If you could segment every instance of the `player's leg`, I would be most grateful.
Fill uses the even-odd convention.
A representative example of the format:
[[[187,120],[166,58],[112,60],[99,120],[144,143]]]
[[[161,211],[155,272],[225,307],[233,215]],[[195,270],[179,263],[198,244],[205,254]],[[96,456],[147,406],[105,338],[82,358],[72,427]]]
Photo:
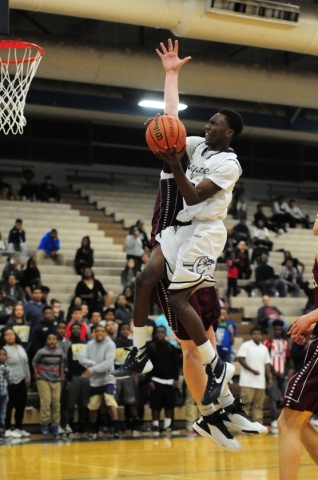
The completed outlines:
[[[282,411],[278,420],[279,436],[279,462],[280,480],[297,480],[297,474],[300,460],[302,445],[302,429],[308,422],[312,412],[304,411],[304,412],[293,410],[285,406]]]
[[[206,406],[216,401],[220,396],[223,391],[225,386],[235,373],[235,367],[231,364],[221,361],[217,355],[206,333],[201,320],[199,316],[188,301],[193,289],[187,289],[183,290],[170,290],[169,302],[170,308],[181,321],[188,334],[198,348],[202,361],[206,366],[206,371],[208,378],[206,388],[201,403]]]
[[[303,445],[306,449],[309,454],[316,464],[318,465],[318,447],[317,449],[318,441],[318,429],[309,422],[305,423],[304,422],[304,426],[301,430],[301,441]]]
[[[242,446],[230,433],[224,425],[222,419],[221,410],[217,411],[216,407],[212,403],[204,406],[200,403],[205,390],[207,381],[207,376],[202,361],[201,355],[195,344],[192,340],[179,340],[183,354],[183,371],[186,383],[192,395],[198,406],[202,416],[193,425],[193,429],[200,435],[211,440],[217,445],[227,450],[236,451],[241,450]],[[212,325],[206,333],[213,347],[216,352],[216,344],[214,331]],[[226,385],[226,390],[234,400]]]
[[[147,330],[146,323],[150,312],[151,302],[151,292],[158,281],[165,277],[165,261],[160,246],[157,246],[153,251],[149,260],[142,272],[137,277],[135,283],[136,288],[135,293],[134,316],[133,347],[124,364],[120,367],[111,373],[111,377],[118,379],[126,378],[134,374],[146,373],[152,370],[153,367],[146,352],[146,344]]]

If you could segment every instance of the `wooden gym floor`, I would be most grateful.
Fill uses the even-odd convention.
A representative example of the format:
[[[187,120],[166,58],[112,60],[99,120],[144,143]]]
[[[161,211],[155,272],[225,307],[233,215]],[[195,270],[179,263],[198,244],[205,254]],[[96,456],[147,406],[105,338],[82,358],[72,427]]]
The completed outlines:
[[[135,439],[86,441],[82,440],[34,441],[18,445],[9,444],[0,446],[0,480],[117,480],[122,479],[133,480],[137,479],[156,480],[278,480],[278,436],[272,435],[255,437],[242,435],[238,437],[243,445],[243,450],[237,453],[225,452],[215,446],[211,441],[191,435],[174,437],[162,437],[155,439],[148,437],[140,437]],[[318,469],[305,451],[302,455],[298,479],[318,480]]]

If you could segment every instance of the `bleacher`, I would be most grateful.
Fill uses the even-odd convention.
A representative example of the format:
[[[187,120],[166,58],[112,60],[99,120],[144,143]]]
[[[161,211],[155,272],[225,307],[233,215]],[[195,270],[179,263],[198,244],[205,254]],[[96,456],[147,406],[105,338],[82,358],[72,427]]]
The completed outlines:
[[[30,255],[35,252],[42,236],[54,227],[58,230],[66,262],[66,266],[57,266],[48,258],[41,267],[42,283],[50,287],[50,298],[57,298],[61,301],[63,310],[67,310],[75,287],[79,279],[73,268],[73,261],[76,249],[80,246],[82,237],[86,235],[90,236],[95,258],[94,272],[96,277],[102,282],[106,289],[111,289],[117,294],[121,291],[120,272],[124,268],[126,255],[121,244],[115,244],[111,236],[98,229],[98,225],[67,203],[56,204],[52,203],[48,204],[33,202],[0,201],[1,207],[0,211],[1,231],[4,240],[17,217],[22,218],[27,237],[27,243]],[[120,187],[75,183],[71,189],[98,209],[104,211],[106,216],[113,218],[115,222],[120,222],[125,230],[139,218],[145,220],[145,229],[150,233],[153,204],[156,194],[156,189],[144,190],[138,187],[127,185]],[[278,235],[270,232],[275,247],[269,256],[277,274],[283,259],[282,249],[288,249],[306,265],[305,280],[309,280],[316,247],[316,238],[312,231],[300,228],[288,229],[288,234]],[[233,350],[237,351],[241,343],[250,336],[251,323],[242,321],[244,317],[255,318],[258,309],[261,305],[261,295],[257,290],[254,297],[248,297],[243,288],[239,296],[231,298],[231,308],[237,312],[238,333]],[[307,300],[302,291],[298,298],[273,298],[272,303],[284,312],[287,321],[291,322],[301,314]],[[223,298],[226,288],[226,270],[224,264],[219,264],[215,273],[219,295]],[[299,201],[298,204],[304,213],[308,213],[313,222],[316,216],[316,206],[314,202]],[[248,201],[247,224],[252,230],[252,222],[257,202]],[[38,413],[34,411],[30,413],[26,412],[26,423],[35,423]],[[225,225],[234,225],[239,222],[229,217],[225,220]],[[180,409],[177,416],[182,419],[185,413]],[[3,265],[7,259],[4,254],[0,259]],[[270,207],[265,207],[265,213],[270,216]],[[236,363],[236,374],[239,374],[239,367]],[[232,387],[237,394],[237,384]]]

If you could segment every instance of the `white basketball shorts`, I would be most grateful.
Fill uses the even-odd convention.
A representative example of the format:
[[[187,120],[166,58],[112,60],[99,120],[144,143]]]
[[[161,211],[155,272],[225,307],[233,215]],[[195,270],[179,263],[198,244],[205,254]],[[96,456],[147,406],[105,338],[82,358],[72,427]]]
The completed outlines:
[[[226,229],[222,220],[204,222],[194,219],[190,225],[184,226],[176,226],[168,227],[156,236],[156,241],[160,243],[163,254],[165,258],[167,276],[170,282],[169,290],[178,290],[195,287],[195,290],[205,287],[215,285],[216,282],[213,277],[217,259],[221,254],[225,246],[227,235]]]

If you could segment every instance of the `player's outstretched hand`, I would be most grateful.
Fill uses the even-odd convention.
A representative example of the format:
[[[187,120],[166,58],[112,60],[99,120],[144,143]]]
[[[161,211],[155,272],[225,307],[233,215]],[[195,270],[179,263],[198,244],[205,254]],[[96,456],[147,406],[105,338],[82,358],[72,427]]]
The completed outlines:
[[[311,335],[313,329],[315,324],[309,314],[301,316],[296,319],[288,332],[291,336],[291,337],[296,343],[303,344],[308,340]]]
[[[157,54],[158,54],[162,61],[163,66],[166,72],[173,71],[177,72],[184,64],[188,62],[191,58],[190,56],[184,58],[183,60],[178,57],[178,40],[175,40],[174,46],[171,39],[168,39],[168,51],[165,46],[161,41],[160,46],[162,51],[156,49]]]
[[[147,126],[148,126],[148,125],[154,118],[159,117],[162,115],[159,113],[157,113],[155,117],[148,118],[146,122],[144,122],[144,125]]]
[[[159,150],[155,152],[154,152],[157,157],[162,160],[169,164],[171,166],[175,165],[180,163],[185,153],[185,147],[181,152],[177,153],[176,149],[176,145],[171,152],[171,149],[170,152],[167,146],[166,149],[166,154],[161,153]]]

